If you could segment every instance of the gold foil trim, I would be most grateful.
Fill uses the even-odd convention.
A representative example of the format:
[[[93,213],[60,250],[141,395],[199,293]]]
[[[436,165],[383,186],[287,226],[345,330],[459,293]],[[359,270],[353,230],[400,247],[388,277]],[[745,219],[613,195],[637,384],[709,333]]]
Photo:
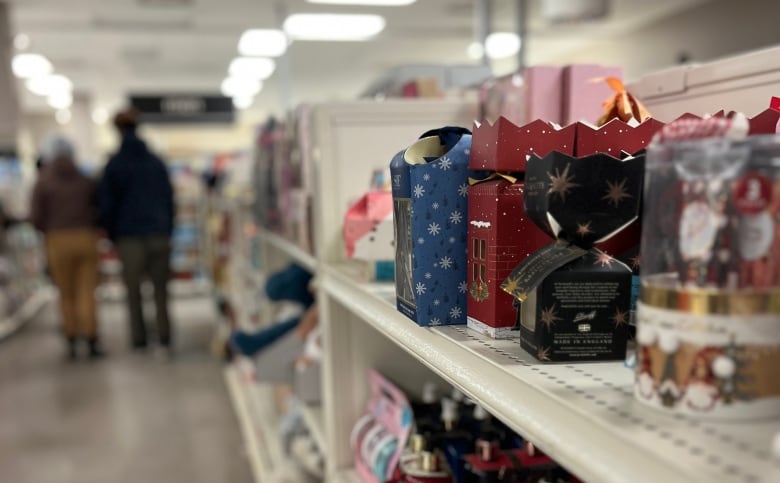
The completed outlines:
[[[648,284],[643,282],[641,288],[640,299],[643,303],[653,307],[680,311],[696,315],[752,315],[773,314],[780,315],[780,289],[750,292],[718,289],[686,288],[671,288]]]

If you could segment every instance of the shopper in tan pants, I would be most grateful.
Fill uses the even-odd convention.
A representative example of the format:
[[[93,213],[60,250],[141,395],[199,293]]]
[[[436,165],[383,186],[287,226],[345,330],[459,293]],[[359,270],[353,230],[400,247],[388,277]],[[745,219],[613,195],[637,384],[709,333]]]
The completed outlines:
[[[80,337],[87,342],[90,358],[96,358],[104,355],[99,346],[96,313],[95,291],[98,281],[96,183],[79,172],[73,160],[73,147],[65,138],[53,136],[46,140],[42,148],[42,155],[45,165],[35,186],[32,199],[31,220],[36,227],[44,233],[48,263],[53,280],[59,291],[63,330],[67,341],[69,358],[74,359],[77,354],[77,342]]]

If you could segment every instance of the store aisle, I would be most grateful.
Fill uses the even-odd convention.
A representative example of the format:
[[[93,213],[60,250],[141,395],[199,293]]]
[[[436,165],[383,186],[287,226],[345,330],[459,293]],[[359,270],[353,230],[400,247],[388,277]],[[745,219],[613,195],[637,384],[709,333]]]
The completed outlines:
[[[222,377],[221,365],[208,353],[213,327],[214,309],[208,299],[187,299],[174,302],[172,312],[178,332],[178,356],[174,362],[163,362],[150,355],[131,354],[127,348],[124,310],[121,304],[104,304],[100,311],[109,359],[98,362],[65,363],[54,310],[48,307],[20,333],[0,344],[0,481],[19,483],[247,483],[253,479],[245,456],[240,432]]]

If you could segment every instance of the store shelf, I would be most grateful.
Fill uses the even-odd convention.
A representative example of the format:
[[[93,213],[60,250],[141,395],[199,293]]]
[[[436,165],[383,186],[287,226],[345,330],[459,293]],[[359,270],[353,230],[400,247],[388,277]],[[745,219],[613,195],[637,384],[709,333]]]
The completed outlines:
[[[268,244],[280,251],[286,254],[293,260],[312,272],[316,270],[317,263],[314,257],[300,248],[297,244],[278,235],[267,231],[261,231],[261,236],[263,236]]]
[[[353,469],[339,471],[334,477],[328,478],[328,483],[364,483],[357,473],[357,471]]]
[[[269,466],[265,455],[261,448],[260,436],[252,413],[249,405],[246,387],[246,383],[241,380],[241,376],[235,367],[229,367],[224,371],[224,375],[234,409],[238,418],[240,426],[246,446],[246,453],[251,466],[255,481],[258,483],[263,483],[264,470]]]
[[[284,460],[284,454],[278,428],[278,419],[275,409],[273,390],[271,386],[254,383],[247,374],[238,367],[234,365],[225,369],[224,374],[234,408],[238,417],[242,433],[247,446],[247,454],[257,483],[267,483],[272,481],[271,476],[273,468]]]
[[[14,314],[4,318],[0,318],[0,340],[4,339],[18,330],[28,322],[33,319],[38,312],[43,308],[45,304],[53,300],[55,293],[50,287],[39,287]]]
[[[541,364],[523,350],[516,340],[498,341],[479,336],[462,326],[422,329],[396,311],[386,284],[360,284],[339,268],[327,266],[324,270],[323,288],[330,296],[443,378],[466,393],[493,414],[539,446],[554,459],[586,481],[611,482],[639,482],[730,481],[759,482],[780,481],[780,460],[771,459],[770,447],[773,436],[780,431],[780,420],[748,423],[721,423],[697,420],[679,415],[672,417],[641,405],[633,396],[633,372],[619,363],[598,363],[563,365]]]
[[[312,437],[323,455],[327,455],[327,450],[325,430],[324,415],[321,405],[306,405],[304,404],[302,408],[303,417]]]

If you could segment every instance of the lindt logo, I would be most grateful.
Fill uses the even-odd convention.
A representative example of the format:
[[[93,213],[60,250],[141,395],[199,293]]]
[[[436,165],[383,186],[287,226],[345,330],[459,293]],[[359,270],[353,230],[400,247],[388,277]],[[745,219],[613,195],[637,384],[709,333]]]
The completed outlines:
[[[594,320],[596,316],[596,310],[587,313],[583,312],[577,313],[573,320],[574,324],[585,320]]]
[[[400,188],[401,184],[401,175],[394,175],[392,178],[393,185]]]

